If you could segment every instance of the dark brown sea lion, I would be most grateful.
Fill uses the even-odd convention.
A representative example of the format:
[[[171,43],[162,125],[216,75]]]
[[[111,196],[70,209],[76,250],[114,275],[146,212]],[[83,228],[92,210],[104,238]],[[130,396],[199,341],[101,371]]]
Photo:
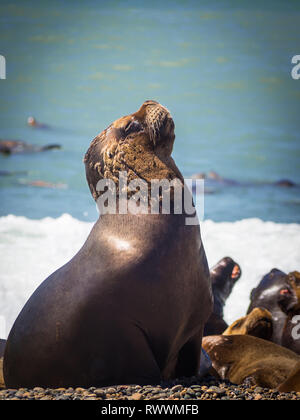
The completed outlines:
[[[6,343],[6,340],[4,339],[0,339],[0,357],[3,357]]]
[[[204,349],[210,357],[213,367],[222,379],[227,379],[236,384],[240,384],[249,379],[253,385],[274,389],[286,380],[300,360],[299,356],[290,350],[271,342],[255,337],[247,335],[232,335],[230,336],[221,335],[204,337],[202,343]]]
[[[212,298],[207,261],[201,240],[199,226],[186,224],[186,214],[103,214],[96,223],[83,247],[73,259],[50,276],[41,284],[25,305],[14,324],[8,338],[4,358],[4,374],[7,387],[57,386],[100,386],[114,384],[147,384],[174,377],[196,375],[199,370],[203,327],[209,316],[212,308]],[[85,157],[87,180],[94,198],[102,197],[96,185],[101,178],[117,179],[119,171],[127,171],[129,179],[144,179],[148,185],[152,179],[173,179],[182,177],[171,156],[174,139],[174,123],[168,110],[154,101],[146,101],[138,111],[116,121],[93,140]],[[117,189],[119,210],[124,203],[120,203],[120,190]]]
[[[250,304],[247,313],[248,314],[256,307],[267,309],[271,313],[273,321],[273,333],[271,341],[280,345],[281,343],[283,329],[286,322],[287,316],[283,311],[280,302],[281,299],[290,300],[293,296],[292,288],[288,280],[288,276],[280,270],[274,268],[262,278],[258,286],[251,291],[250,300]]]
[[[216,264],[210,271],[210,275],[214,300],[213,310],[204,328],[204,336],[211,335],[222,334],[224,330],[229,326],[223,319],[223,309],[226,301],[229,296],[230,295],[235,284],[241,275],[241,268],[231,257],[225,257]]]
[[[273,332],[273,328],[272,317],[271,313],[267,310],[262,308],[254,308],[249,314],[244,317],[240,318],[231,324],[223,333],[223,335],[250,335],[261,338],[266,340],[270,340],[272,336]]]
[[[282,333],[281,344],[286,347],[300,355],[300,273],[296,271],[288,274],[288,278],[294,294],[290,299],[280,299],[279,303],[283,311],[287,314],[287,318]]]
[[[12,154],[27,153],[33,153],[45,151],[53,149],[60,149],[62,145],[56,144],[51,144],[43,146],[38,146],[32,145],[23,141],[15,140],[0,140],[0,153],[8,155]]]

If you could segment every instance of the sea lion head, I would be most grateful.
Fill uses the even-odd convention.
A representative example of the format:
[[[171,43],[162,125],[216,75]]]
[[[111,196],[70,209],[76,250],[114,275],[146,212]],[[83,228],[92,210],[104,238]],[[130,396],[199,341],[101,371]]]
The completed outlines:
[[[270,272],[265,275],[264,276],[257,287],[252,290],[250,296],[250,304],[247,313],[250,313],[254,307],[262,307],[267,309],[271,311],[278,306],[278,297],[290,290],[287,274],[276,268],[273,268]]]
[[[278,303],[282,311],[287,314],[293,313],[297,313],[300,309],[300,272],[295,271],[288,274],[287,277],[288,285],[286,289],[282,289],[280,294],[278,298]]]
[[[173,161],[170,157],[172,152],[175,137],[174,130],[174,123],[169,110],[154,100],[146,100],[139,109],[139,110],[129,115],[119,118],[111,124],[96,137],[92,142],[84,158],[87,180],[95,201],[99,195],[96,190],[96,185],[99,179],[108,178],[118,182],[119,171],[126,171],[128,175],[128,180],[139,178],[148,181],[152,178],[159,178],[172,179],[175,177],[174,170],[180,178],[180,174]]]
[[[257,307],[252,310],[248,315],[237,320],[230,325],[223,333],[223,335],[250,335],[261,338],[266,340],[270,340],[272,336],[273,332],[272,316],[270,312],[266,309]]]

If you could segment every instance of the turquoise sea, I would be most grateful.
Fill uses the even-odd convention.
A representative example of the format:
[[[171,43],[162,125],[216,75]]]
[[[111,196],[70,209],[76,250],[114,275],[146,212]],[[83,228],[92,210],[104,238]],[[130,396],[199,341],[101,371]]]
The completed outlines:
[[[93,138],[117,118],[136,111],[146,99],[156,99],[172,112],[176,128],[174,159],[186,178],[195,173],[214,171],[235,183],[205,183],[211,193],[205,195],[204,214],[200,229],[210,267],[226,255],[230,255],[241,265],[243,274],[225,306],[225,319],[229,323],[244,315],[248,306],[250,291],[271,268],[276,267],[286,272],[299,270],[300,254],[300,81],[292,78],[292,57],[300,54],[300,2],[296,0],[248,1],[244,0],[152,1],[148,3],[141,0],[117,1],[0,0],[0,54],[6,58],[6,80],[0,80],[0,139],[15,139],[41,146],[51,143],[60,143],[63,149],[34,154],[0,155],[0,261],[2,269],[0,275],[0,337],[6,337],[13,322],[26,301],[38,285],[51,273],[70,259],[80,249],[97,218],[97,211],[86,183],[83,156]],[[48,125],[48,129],[30,128],[26,123],[29,115]],[[297,185],[291,187],[281,187],[271,184],[281,179],[289,179]],[[59,185],[65,188],[38,188],[39,181]]]
[[[81,220],[95,221],[97,213],[86,183],[82,160],[91,140],[118,117],[134,112],[147,99],[155,99],[169,108],[176,124],[175,160],[186,178],[197,172],[217,171],[221,176],[243,182],[238,186],[219,186],[205,197],[205,218],[217,221],[233,221],[252,217],[279,222],[300,222],[300,188],[279,188],[267,184],[285,178],[300,184],[300,80],[292,80],[292,56],[300,53],[300,3],[296,1],[153,1],[149,4],[137,0],[125,1],[57,1],[16,1],[0,0],[0,54],[6,57],[7,80],[0,80],[0,139],[16,139],[39,145],[59,142],[63,149],[30,155],[0,156],[0,171],[29,171],[9,176],[0,176],[0,215],[21,215],[34,219],[68,213]],[[37,180],[66,184],[64,189],[42,188],[26,185]],[[45,130],[29,128],[25,123],[30,115],[51,127]]]

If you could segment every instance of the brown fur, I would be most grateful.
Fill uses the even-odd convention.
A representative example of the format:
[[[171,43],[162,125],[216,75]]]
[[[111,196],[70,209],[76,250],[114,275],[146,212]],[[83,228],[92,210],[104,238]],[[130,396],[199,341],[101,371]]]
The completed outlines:
[[[251,378],[255,385],[273,389],[286,380],[300,360],[299,356],[293,352],[274,343],[259,338],[246,335],[238,335],[226,336],[222,335],[220,336],[208,336],[203,338],[202,345],[211,358],[213,367],[222,379],[227,379],[236,384],[240,384],[248,378]]]
[[[223,335],[250,335],[261,338],[266,340],[270,340],[272,336],[272,317],[271,313],[267,310],[262,308],[254,308],[249,314],[237,320],[228,327],[223,333]]]
[[[289,392],[293,391],[300,392],[300,361],[295,367],[286,380],[278,387],[278,391],[283,392]]]

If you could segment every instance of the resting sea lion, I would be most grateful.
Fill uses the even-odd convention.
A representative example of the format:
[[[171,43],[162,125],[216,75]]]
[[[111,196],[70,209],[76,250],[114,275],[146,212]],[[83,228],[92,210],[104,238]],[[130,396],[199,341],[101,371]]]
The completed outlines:
[[[101,386],[115,384],[148,384],[175,377],[196,375],[199,370],[203,327],[209,316],[212,308],[212,296],[209,277],[209,271],[198,225],[186,225],[186,213],[178,214],[120,214],[102,214],[82,248],[72,260],[55,272],[40,285],[25,305],[14,324],[8,338],[4,358],[4,376],[7,387],[57,386]],[[183,192],[183,179],[171,156],[174,139],[174,123],[168,110],[155,101],[146,101],[137,112],[117,120],[93,140],[85,157],[86,173],[89,186],[95,199],[102,198],[97,186],[99,179],[108,178],[115,181],[121,171],[126,171],[130,180],[144,180],[149,187],[151,180],[177,180]],[[126,196],[121,199],[121,192],[117,186],[117,209],[128,203]]]
[[[14,140],[0,140],[0,153],[8,155],[12,154],[25,153],[33,153],[40,152],[53,149],[60,149],[62,145],[56,144],[51,144],[43,146],[38,146],[32,145],[22,141]]]
[[[4,351],[6,343],[6,340],[2,339],[0,339],[0,389],[3,388],[5,388],[3,373],[3,359]]]
[[[236,384],[242,384],[246,379],[250,379],[253,385],[274,389],[286,380],[300,360],[299,356],[293,352],[272,342],[248,335],[232,335],[230,336],[220,335],[204,337],[202,343],[204,349],[210,357],[214,368],[222,379],[227,379]]]
[[[273,330],[272,317],[271,313],[267,310],[262,308],[255,308],[247,315],[237,320],[230,325],[223,333],[223,335],[250,335],[261,338],[266,340],[270,340],[272,336]]]
[[[226,301],[229,296],[230,295],[235,284],[241,275],[241,270],[238,264],[230,257],[225,257],[216,264],[210,271],[210,275],[214,300],[213,310],[204,328],[204,336],[211,335],[222,334],[224,330],[228,327],[227,323],[223,320],[223,309]]]
[[[287,274],[275,268],[263,277],[258,286],[251,291],[250,300],[250,304],[247,313],[248,314],[256,307],[267,309],[271,313],[273,321],[273,334],[271,339],[274,343],[281,344],[282,333],[287,317],[287,315],[283,312],[279,302],[280,302],[280,298],[289,299],[293,294],[292,289],[289,283]]]
[[[293,391],[300,392],[300,361],[299,361],[293,370],[285,381],[279,385],[278,390],[278,391],[283,392],[289,392]]]
[[[299,354],[300,354],[300,273],[296,271],[288,274],[288,278],[293,291],[293,296],[289,300],[280,298],[279,303],[283,311],[287,314],[287,318],[284,325],[282,334],[281,343],[282,345]]]

